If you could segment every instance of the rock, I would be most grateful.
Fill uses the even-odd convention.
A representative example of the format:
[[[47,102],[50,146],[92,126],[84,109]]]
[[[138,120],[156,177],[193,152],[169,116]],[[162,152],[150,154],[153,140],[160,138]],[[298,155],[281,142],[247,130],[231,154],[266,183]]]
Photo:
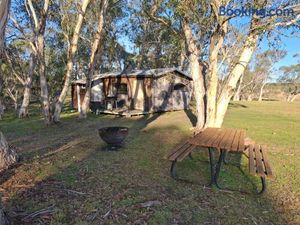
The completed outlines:
[[[159,206],[161,205],[161,202],[156,200],[154,201],[149,201],[142,203],[141,202],[141,207],[146,208],[146,207]]]

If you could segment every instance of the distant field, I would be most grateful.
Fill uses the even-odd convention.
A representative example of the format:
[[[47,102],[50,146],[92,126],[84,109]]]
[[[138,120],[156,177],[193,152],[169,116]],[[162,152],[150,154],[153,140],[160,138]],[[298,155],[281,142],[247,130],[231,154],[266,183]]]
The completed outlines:
[[[245,129],[251,138],[269,147],[269,157],[276,177],[268,182],[268,192],[262,197],[237,193],[230,193],[202,187],[209,180],[209,165],[207,161],[207,154],[202,151],[194,154],[194,160],[187,159],[178,166],[179,175],[190,182],[174,181],[169,176],[170,163],[162,157],[174,146],[191,135],[191,113],[179,112],[172,112],[145,117],[120,118],[90,115],[86,121],[77,120],[77,113],[67,112],[63,114],[62,124],[45,128],[39,115],[33,115],[29,120],[16,120],[12,114],[0,122],[1,129],[13,145],[20,147],[23,160],[19,165],[1,175],[0,182],[5,206],[16,224],[95,224],[151,224],[155,225],[180,224],[212,224],[216,225],[237,224],[286,224],[293,225],[300,224],[300,106],[300,102],[290,103],[271,101],[267,102],[235,102],[231,104],[223,126]],[[126,148],[119,152],[104,152],[100,150],[105,144],[98,138],[97,127],[120,125],[130,127],[130,133],[126,143]],[[221,174],[222,181],[232,186],[251,189],[247,179],[234,167],[225,167]],[[24,221],[24,216],[54,204],[55,214]],[[141,203],[158,200],[158,205],[143,209]],[[243,170],[247,171],[246,158],[242,159]],[[247,175],[249,179],[259,184],[258,179]]]

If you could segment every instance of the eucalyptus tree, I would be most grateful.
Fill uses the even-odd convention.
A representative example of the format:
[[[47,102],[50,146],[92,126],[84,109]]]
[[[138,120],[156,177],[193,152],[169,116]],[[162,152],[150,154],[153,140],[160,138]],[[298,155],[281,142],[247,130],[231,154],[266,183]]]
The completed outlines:
[[[15,150],[9,147],[5,137],[4,136],[0,130],[0,170],[6,169],[9,166],[13,164],[18,160],[18,156]],[[0,60],[1,62],[0,67],[2,66],[3,54],[5,50],[4,49],[4,44],[5,30],[8,16],[9,12],[10,2],[9,0],[1,0],[0,3]],[[2,205],[2,201],[0,199],[0,224],[6,225],[10,224],[10,223],[4,211],[4,209]],[[2,91],[1,87],[2,85],[2,68],[0,68],[0,94]],[[0,103],[0,107],[2,107],[1,101]],[[1,116],[1,111],[0,113],[0,118]]]
[[[4,43],[5,31],[8,15],[9,14],[10,0],[1,0],[0,3],[0,121],[4,112],[5,107],[2,102],[2,95],[3,81],[2,68],[1,68],[4,58]]]
[[[282,83],[283,90],[287,95],[286,101],[291,102],[295,101],[296,98],[300,96],[300,59],[299,62],[296,64],[292,64],[294,65],[280,67],[280,71],[283,72],[278,81],[281,83]],[[294,57],[299,57],[299,55],[295,55]]]
[[[101,0],[99,5],[98,20],[98,24],[96,32],[94,36],[94,40],[91,46],[91,51],[90,58],[88,66],[88,70],[86,78],[86,92],[83,100],[81,109],[79,117],[81,118],[85,118],[87,117],[87,113],[90,105],[90,100],[91,90],[92,80],[94,72],[96,60],[95,58],[99,48],[101,37],[102,39],[103,27],[104,27],[105,15],[107,10],[108,4],[108,0]]]
[[[33,31],[34,37],[34,45],[36,52],[36,57],[38,69],[38,73],[40,82],[40,90],[42,109],[44,118],[44,122],[47,126],[51,124],[51,115],[50,108],[49,93],[48,89],[46,73],[45,50],[45,39],[44,34],[45,36],[46,25],[50,0],[36,1],[28,0],[25,4]]]
[[[64,82],[63,87],[57,100],[55,104],[55,107],[53,117],[53,122],[56,122],[55,123],[60,121],[60,115],[62,110],[63,104],[67,95],[68,90],[70,85],[74,63],[74,61],[78,46],[78,42],[80,37],[81,30],[84,20],[86,11],[88,6],[90,2],[90,0],[82,0],[82,3],[80,7],[80,11],[78,14],[76,25],[75,25],[72,37],[69,44],[68,45],[67,64],[64,78]]]
[[[233,1],[223,0],[201,1],[188,0],[182,1],[175,1],[155,0],[150,8],[150,17],[154,20],[168,27],[174,27],[174,21],[165,16],[169,10],[173,12],[173,18],[177,17],[181,24],[181,29],[183,33],[189,54],[190,68],[194,83],[194,95],[196,99],[197,120],[197,127],[201,129],[203,126],[218,127],[222,125],[229,103],[235,92],[237,84],[250,61],[259,43],[265,35],[272,35],[272,32],[279,29],[285,29],[291,27],[299,27],[300,16],[296,10],[297,5],[287,1],[283,1],[279,2],[270,0],[260,1]],[[266,17],[254,14],[250,15],[249,22],[243,27],[245,38],[237,40],[237,44],[242,46],[236,52],[237,58],[229,64],[220,60],[220,54],[224,48],[228,36],[232,31],[235,26],[234,20],[236,16],[230,15],[220,15],[219,11],[222,6],[233,8],[240,8],[245,7],[250,8],[281,7],[281,10],[288,9],[294,9],[296,15]],[[227,66],[227,74],[220,79],[220,70],[223,66]]]
[[[134,0],[129,6],[129,11],[131,15],[129,20],[130,22],[128,28],[131,32],[127,33],[131,42],[134,44],[135,52],[135,57],[132,58],[137,69],[143,69],[167,67],[177,67],[183,70],[186,70],[186,59],[185,44],[181,37],[182,34],[178,25],[173,27],[168,26],[149,19],[152,15],[151,6],[148,1],[141,1],[138,5]],[[174,15],[171,13],[166,15],[170,21]]]

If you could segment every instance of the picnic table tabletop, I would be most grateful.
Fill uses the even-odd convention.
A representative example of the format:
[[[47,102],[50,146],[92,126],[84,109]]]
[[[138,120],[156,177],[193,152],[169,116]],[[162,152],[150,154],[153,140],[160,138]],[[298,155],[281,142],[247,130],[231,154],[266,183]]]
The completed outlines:
[[[196,135],[187,141],[191,144],[203,147],[209,147],[223,150],[233,152],[240,153],[244,151],[245,149],[245,132],[244,130],[229,128],[206,128],[206,129]]]

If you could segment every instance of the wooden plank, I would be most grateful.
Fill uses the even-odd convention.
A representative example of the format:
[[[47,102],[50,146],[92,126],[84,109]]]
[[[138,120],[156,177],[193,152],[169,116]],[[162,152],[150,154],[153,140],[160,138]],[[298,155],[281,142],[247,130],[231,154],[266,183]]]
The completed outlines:
[[[221,129],[217,128],[215,128],[214,133],[211,137],[210,140],[208,140],[206,144],[207,144],[207,147],[212,147],[212,145],[220,136],[222,134]]]
[[[193,151],[196,146],[195,145],[191,145],[177,157],[177,161],[179,162],[183,160],[187,155]]]
[[[226,129],[220,129],[219,131],[220,135],[216,139],[211,145],[211,147],[218,148],[219,148],[220,143],[226,134]]]
[[[257,174],[261,176],[265,176],[264,167],[262,159],[262,156],[260,151],[260,147],[259,145],[255,145],[254,147],[255,151],[256,166],[256,170]]]
[[[225,149],[225,147],[229,139],[229,137],[232,131],[231,129],[226,129],[224,130],[225,134],[219,144],[217,148],[224,149]]]
[[[225,149],[229,151],[234,151],[236,150],[232,148],[232,144],[234,140],[235,135],[237,131],[236,129],[230,129],[230,133],[227,140],[225,145]]]
[[[188,140],[189,143],[192,144],[197,145],[198,144],[198,140],[201,140],[205,135],[204,131],[206,130],[202,131],[201,132],[197,134],[193,137]]]
[[[241,134],[239,140],[239,144],[238,151],[241,152],[245,151],[245,142],[246,132],[243,130],[241,130]]]
[[[238,149],[239,145],[239,141],[241,134],[242,131],[241,130],[237,130],[235,134],[234,139],[232,145],[232,150],[236,151],[240,150]]]
[[[249,161],[249,173],[252,175],[256,175],[255,161],[254,156],[254,147],[255,146],[251,145],[248,147]]]
[[[269,165],[269,161],[267,157],[266,148],[265,146],[261,146],[261,149],[260,150],[262,154],[264,164],[265,168],[266,175],[271,178],[273,177],[273,175],[270,164]]]
[[[207,128],[207,129],[203,131],[204,135],[201,140],[199,138],[198,141],[199,145],[207,147],[207,144],[210,139],[211,139],[214,134],[216,129],[214,128]]]
[[[171,153],[169,153],[166,157],[166,159],[171,160],[172,160],[172,161],[176,159],[176,157],[181,153],[179,152],[183,149],[186,149],[190,144],[188,142],[184,142],[184,143],[179,145],[172,150]]]

